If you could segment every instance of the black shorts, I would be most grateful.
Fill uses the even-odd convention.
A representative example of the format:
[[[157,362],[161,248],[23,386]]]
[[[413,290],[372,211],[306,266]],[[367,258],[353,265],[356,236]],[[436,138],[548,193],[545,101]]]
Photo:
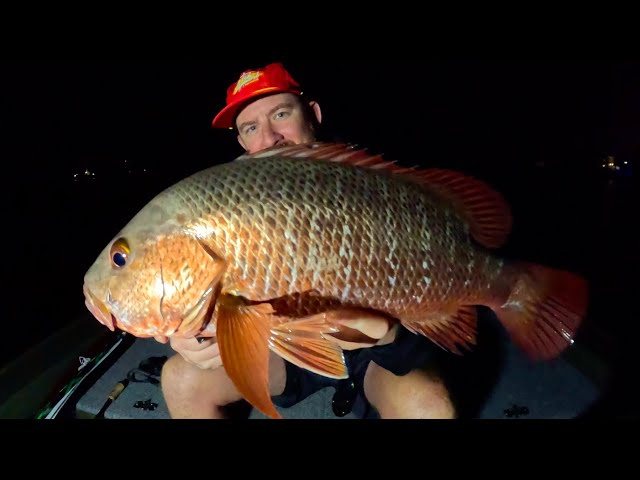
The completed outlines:
[[[314,373],[296,366],[289,362],[285,361],[286,369],[286,385],[282,394],[272,397],[274,404],[283,408],[288,408],[300,402],[312,394],[326,387],[334,387],[336,391],[334,398],[334,405],[338,396],[349,396],[348,389],[353,391],[352,411],[359,418],[378,418],[377,412],[371,407],[364,394],[364,378],[369,362],[374,360],[376,364],[398,376],[405,375],[415,368],[425,368],[442,352],[441,348],[422,335],[414,334],[400,325],[394,342],[381,346],[344,351],[346,365],[350,374],[349,379],[339,380],[331,379]],[[341,414],[350,413],[346,411]]]

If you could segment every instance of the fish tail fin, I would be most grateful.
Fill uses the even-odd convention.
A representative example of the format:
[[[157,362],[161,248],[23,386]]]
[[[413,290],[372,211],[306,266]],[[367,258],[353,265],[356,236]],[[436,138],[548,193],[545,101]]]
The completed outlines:
[[[588,303],[588,285],[585,279],[573,273],[527,262],[516,262],[509,271],[510,286],[508,297],[503,301],[496,301],[491,307],[515,343],[533,360],[548,360],[559,355],[573,343],[575,334],[586,314]]]

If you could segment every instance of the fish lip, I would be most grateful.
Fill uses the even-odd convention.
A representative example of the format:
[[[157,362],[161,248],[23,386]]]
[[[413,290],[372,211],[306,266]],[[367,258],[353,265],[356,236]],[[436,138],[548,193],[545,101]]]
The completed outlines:
[[[110,331],[114,332],[115,328],[116,320],[113,314],[105,303],[101,302],[91,291],[85,284],[83,287],[83,291],[85,298],[85,305],[89,311],[96,319],[100,323],[107,327]]]

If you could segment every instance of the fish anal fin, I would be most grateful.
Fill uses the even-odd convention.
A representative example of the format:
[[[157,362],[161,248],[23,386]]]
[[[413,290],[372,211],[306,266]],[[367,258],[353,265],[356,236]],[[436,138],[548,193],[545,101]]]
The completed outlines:
[[[477,311],[475,306],[460,306],[449,309],[429,312],[422,315],[418,318],[414,318],[410,320],[401,320],[402,325],[414,333],[423,335],[431,340],[445,350],[459,355],[463,354],[459,346],[469,350],[477,341]]]
[[[222,363],[226,372],[242,396],[254,407],[270,418],[281,418],[271,399],[269,388],[269,344],[270,328],[272,324],[273,311],[270,304],[245,305],[237,298],[227,295],[220,295],[217,313],[216,331]]]

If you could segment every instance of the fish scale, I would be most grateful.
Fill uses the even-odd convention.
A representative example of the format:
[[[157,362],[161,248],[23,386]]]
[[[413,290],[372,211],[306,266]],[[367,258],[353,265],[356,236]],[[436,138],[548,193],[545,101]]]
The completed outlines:
[[[224,254],[231,264],[224,284],[233,290],[251,280],[247,296],[253,300],[266,300],[292,294],[312,287],[322,295],[400,315],[424,308],[425,301],[440,305],[449,295],[473,296],[468,293],[500,273],[498,268],[479,277],[476,271],[472,274],[464,268],[472,256],[482,256],[469,239],[466,226],[452,208],[443,208],[441,201],[424,187],[383,174],[377,174],[329,162],[275,156],[267,158],[241,159],[191,178],[174,191],[176,209],[192,213],[214,226],[214,230],[227,233],[214,238],[215,250]],[[269,189],[256,187],[269,177]],[[323,274],[313,282],[318,265]],[[344,225],[349,225],[350,235],[344,235]],[[310,236],[304,226],[310,226],[314,234]],[[459,269],[450,270],[451,265],[460,265]],[[425,261],[431,268],[422,268]]]

